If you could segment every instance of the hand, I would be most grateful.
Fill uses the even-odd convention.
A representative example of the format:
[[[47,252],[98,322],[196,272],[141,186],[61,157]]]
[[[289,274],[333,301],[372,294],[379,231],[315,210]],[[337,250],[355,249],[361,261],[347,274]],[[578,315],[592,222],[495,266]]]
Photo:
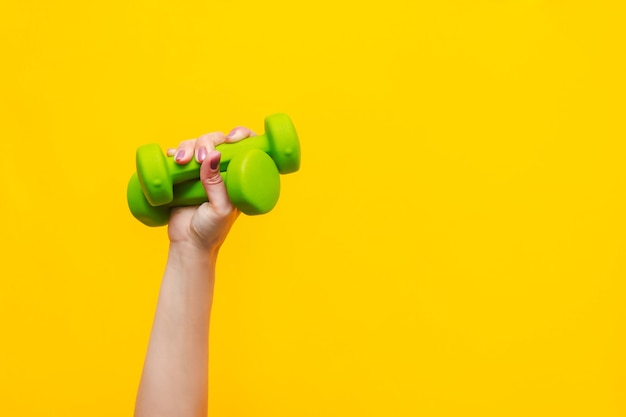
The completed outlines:
[[[172,208],[168,229],[169,240],[173,244],[190,244],[194,248],[204,251],[217,253],[224,240],[239,214],[239,210],[233,206],[227,194],[225,185],[219,171],[220,154],[214,147],[223,143],[233,143],[257,134],[244,127],[236,127],[227,136],[220,132],[214,132],[203,135],[196,139],[192,139],[181,142],[176,149],[169,149],[167,155],[174,158],[176,163],[185,164],[190,162],[193,157],[201,163],[200,178],[207,193],[209,201],[199,206]]]

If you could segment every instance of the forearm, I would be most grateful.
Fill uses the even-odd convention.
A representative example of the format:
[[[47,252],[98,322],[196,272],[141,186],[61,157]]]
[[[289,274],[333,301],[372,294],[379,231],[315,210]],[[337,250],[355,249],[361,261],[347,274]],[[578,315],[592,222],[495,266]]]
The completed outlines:
[[[185,417],[207,416],[208,374],[208,331],[213,292],[216,253],[202,252],[195,248],[183,245],[172,244],[169,250],[167,263],[161,286],[158,302],[145,361],[135,409],[136,417],[172,416]]]

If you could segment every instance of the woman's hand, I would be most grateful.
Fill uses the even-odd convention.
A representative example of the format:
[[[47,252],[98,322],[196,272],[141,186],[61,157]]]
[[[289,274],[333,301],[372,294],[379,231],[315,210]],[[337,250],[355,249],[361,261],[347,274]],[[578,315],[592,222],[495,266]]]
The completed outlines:
[[[234,128],[227,137],[221,133],[209,133],[196,139],[184,141],[176,148],[167,152],[179,164],[189,163],[193,157],[201,163],[200,178],[210,201],[197,206],[172,209],[168,229],[170,244],[167,263],[160,290],[159,297],[135,407],[135,417],[163,415],[182,417],[206,416],[208,407],[208,334],[217,256],[220,247],[240,212],[231,203],[219,170],[220,153],[214,150],[218,144],[241,140],[254,135],[248,128]]]
[[[233,206],[227,194],[225,185],[220,174],[220,153],[214,148],[223,143],[233,143],[255,135],[252,131],[244,127],[236,127],[227,136],[220,132],[214,132],[203,135],[196,139],[192,139],[181,142],[176,149],[168,149],[168,156],[173,157],[178,164],[187,164],[194,158],[201,163],[200,178],[208,196],[208,202],[199,206],[172,208],[168,229],[169,240],[173,244],[191,245],[191,248],[206,252],[217,253],[224,240],[239,214],[239,210]]]

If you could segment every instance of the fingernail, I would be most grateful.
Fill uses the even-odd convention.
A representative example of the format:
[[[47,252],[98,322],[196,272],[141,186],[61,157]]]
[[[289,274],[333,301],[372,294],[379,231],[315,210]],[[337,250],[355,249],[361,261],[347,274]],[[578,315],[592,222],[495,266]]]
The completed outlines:
[[[233,128],[226,137],[228,139],[233,139],[236,134],[238,130],[237,128]]]
[[[199,151],[198,149],[197,160],[198,162],[202,162],[207,156],[207,149],[204,147],[200,147]]]
[[[185,151],[181,149],[176,153],[175,158],[176,161],[180,161],[184,159],[185,153]]]
[[[217,153],[212,159],[210,163],[210,168],[213,170],[217,170],[219,166],[221,154]]]

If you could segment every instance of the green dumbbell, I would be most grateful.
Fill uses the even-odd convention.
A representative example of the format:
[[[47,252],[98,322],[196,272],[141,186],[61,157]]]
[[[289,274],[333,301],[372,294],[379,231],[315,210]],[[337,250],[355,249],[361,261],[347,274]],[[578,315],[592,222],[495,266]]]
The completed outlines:
[[[280,192],[280,175],[274,161],[265,153],[259,150],[249,150],[233,157],[226,172],[221,172],[230,199],[236,207],[244,213],[250,215],[264,214],[270,211],[277,203]],[[153,227],[162,226],[168,224],[171,207],[198,205],[208,200],[206,192],[200,180],[192,180],[180,183],[173,187],[173,198],[170,203],[159,206],[153,206],[145,197],[137,173],[131,176],[127,189],[127,197],[129,208],[134,217],[146,225]]]
[[[268,154],[274,161],[280,173],[285,174],[297,171],[300,166],[300,146],[295,127],[287,115],[280,113],[265,117],[265,134],[248,138],[232,144],[223,144],[216,147],[221,153],[220,171],[224,171],[236,155],[252,149],[258,149]],[[165,156],[158,144],[149,144],[137,148],[136,158],[137,174],[144,193],[151,205],[158,206],[170,203],[173,199],[173,185],[198,178],[201,164],[194,160],[186,164],[178,164],[171,158]]]

